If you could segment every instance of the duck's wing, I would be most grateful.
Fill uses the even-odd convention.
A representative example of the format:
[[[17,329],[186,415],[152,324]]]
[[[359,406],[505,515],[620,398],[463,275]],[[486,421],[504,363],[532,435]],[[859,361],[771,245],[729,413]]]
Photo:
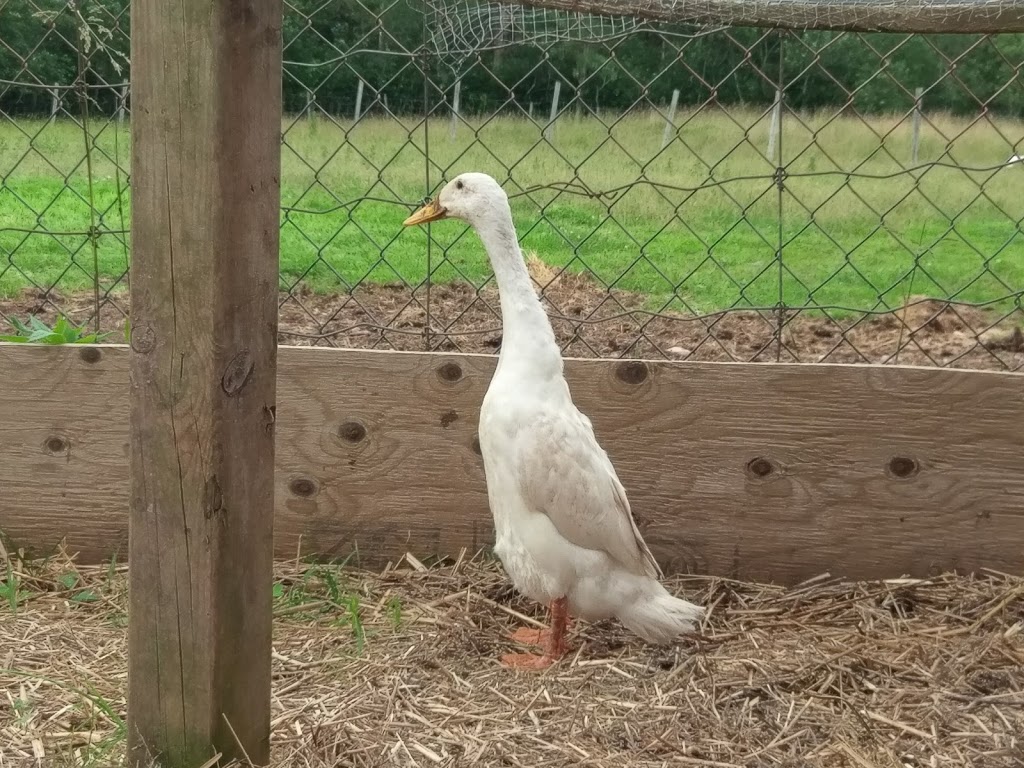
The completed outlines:
[[[546,514],[563,537],[580,547],[603,551],[632,572],[658,578],[661,571],[637,528],[624,490],[606,453],[597,442],[590,420],[572,407],[541,412],[519,431],[515,440],[521,492],[525,501],[534,511]]]

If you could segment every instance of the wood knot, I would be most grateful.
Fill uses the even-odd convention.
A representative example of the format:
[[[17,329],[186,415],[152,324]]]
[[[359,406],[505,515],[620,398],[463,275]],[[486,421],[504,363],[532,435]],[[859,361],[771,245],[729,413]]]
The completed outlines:
[[[749,475],[758,478],[764,478],[771,474],[774,470],[771,461],[763,457],[757,457],[748,462],[746,469]]]
[[[130,333],[130,346],[133,351],[140,354],[148,354],[154,350],[156,342],[156,337],[155,333],[151,327],[147,326],[132,326]]]
[[[310,478],[300,477],[292,480],[289,485],[289,489],[293,495],[307,498],[315,495],[318,489],[316,481]]]
[[[459,381],[463,377],[463,372],[459,364],[452,362],[446,362],[437,368],[437,376],[443,381],[451,383]]]
[[[246,385],[254,369],[254,362],[250,353],[247,349],[235,355],[226,367],[222,377],[222,390],[230,397],[237,395]]]
[[[211,475],[207,480],[204,486],[203,503],[204,518],[209,519],[223,512],[223,496],[217,475]]]
[[[459,419],[457,412],[453,410],[450,410],[440,415],[440,425],[446,429]]]
[[[366,437],[367,431],[364,425],[357,421],[350,421],[342,424],[339,428],[338,432],[340,437],[347,442],[353,443],[357,443],[361,441]]]
[[[647,364],[641,361],[626,361],[619,364],[616,368],[616,375],[619,380],[625,383],[633,385],[638,385],[647,379],[649,374],[649,370]]]
[[[917,474],[920,468],[917,461],[908,457],[894,457],[889,461],[888,470],[891,475],[898,478],[908,478]]]
[[[80,359],[86,363],[90,364],[94,364],[100,361],[102,354],[99,348],[93,347],[83,347],[79,353]]]
[[[67,453],[69,448],[69,441],[60,436],[55,435],[47,438],[44,443],[44,450],[51,455],[63,455]]]

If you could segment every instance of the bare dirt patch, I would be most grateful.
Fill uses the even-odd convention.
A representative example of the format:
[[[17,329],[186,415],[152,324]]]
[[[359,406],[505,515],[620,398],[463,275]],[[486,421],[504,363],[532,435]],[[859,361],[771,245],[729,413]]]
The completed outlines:
[[[902,307],[884,313],[844,316],[792,311],[734,311],[702,317],[674,312],[655,315],[644,310],[645,297],[621,291],[609,291],[584,274],[560,273],[533,259],[530,270],[543,296],[557,336],[566,356],[727,361],[919,365],[1014,371],[1024,369],[1024,311],[1006,313],[915,297]],[[347,294],[320,294],[301,288],[280,294],[280,343],[286,344],[423,351],[427,350],[493,354],[499,351],[502,337],[498,293],[492,284],[479,289],[466,284],[446,284],[413,288],[403,285],[364,285]],[[0,302],[0,316],[36,314],[51,322],[60,311],[77,323],[94,323],[96,304],[93,295],[34,291]],[[129,307],[126,292],[100,297],[100,329],[117,333],[123,330]]]

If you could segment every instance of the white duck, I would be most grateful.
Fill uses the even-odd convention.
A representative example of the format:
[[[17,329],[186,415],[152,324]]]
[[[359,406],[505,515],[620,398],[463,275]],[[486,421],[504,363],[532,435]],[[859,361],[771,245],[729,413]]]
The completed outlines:
[[[575,407],[563,375],[562,357],[549,320],[534,288],[518,244],[507,196],[493,177],[479,173],[465,173],[448,183],[436,198],[412,214],[404,223],[408,227],[447,218],[461,219],[474,228],[485,246],[498,284],[503,325],[503,337],[498,364],[480,410],[479,435],[490,504],[496,528],[495,551],[516,588],[528,598],[550,606],[551,630],[521,629],[512,636],[520,642],[544,647],[544,655],[510,654],[502,658],[505,665],[542,670],[567,653],[565,638],[569,613],[592,622],[616,616],[627,628],[648,642],[665,644],[695,627],[705,609],[672,596],[658,580],[662,574],[636,525],[624,490],[605,451],[597,443],[590,420]]]

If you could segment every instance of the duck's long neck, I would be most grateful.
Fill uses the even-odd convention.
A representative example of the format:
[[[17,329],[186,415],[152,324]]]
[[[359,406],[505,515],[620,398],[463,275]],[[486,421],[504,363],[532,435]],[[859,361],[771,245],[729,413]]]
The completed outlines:
[[[526,365],[533,371],[561,375],[562,359],[549,319],[535,290],[521,252],[510,216],[500,216],[493,226],[481,227],[478,231],[493,268],[499,292],[503,328],[500,361],[515,361]]]

